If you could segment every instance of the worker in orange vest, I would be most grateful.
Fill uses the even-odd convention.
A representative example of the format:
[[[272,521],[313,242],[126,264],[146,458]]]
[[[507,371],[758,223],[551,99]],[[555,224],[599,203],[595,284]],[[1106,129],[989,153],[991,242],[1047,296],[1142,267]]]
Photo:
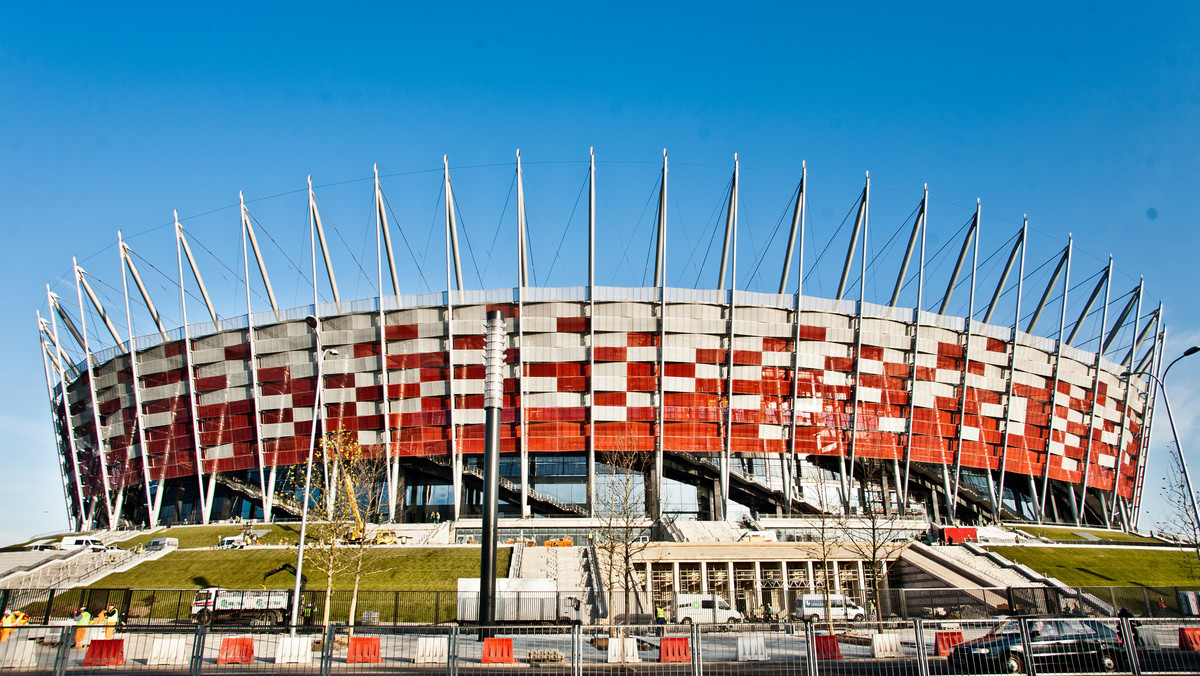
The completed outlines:
[[[91,623],[91,615],[85,608],[81,607],[77,609],[76,614],[73,618],[76,624],[74,648],[83,648],[86,641],[87,626]]]
[[[0,642],[7,641],[13,630],[12,628],[16,623],[16,619],[9,610],[5,610],[2,619],[0,619]]]
[[[106,627],[105,634],[107,639],[111,639],[114,638],[115,630],[118,623],[118,612],[115,606],[109,606],[105,618]]]

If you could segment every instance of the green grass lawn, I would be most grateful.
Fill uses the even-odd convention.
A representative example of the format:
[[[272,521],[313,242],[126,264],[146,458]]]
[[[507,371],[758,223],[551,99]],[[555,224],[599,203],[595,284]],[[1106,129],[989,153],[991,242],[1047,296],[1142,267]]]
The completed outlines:
[[[1058,579],[1071,586],[1193,586],[1200,581],[1192,577],[1191,572],[1194,566],[1188,566],[1189,558],[1195,564],[1195,555],[1173,549],[1139,550],[1105,547],[1014,547],[1002,546],[988,548],[1013,561],[1024,564],[1036,571]]]
[[[258,589],[262,584],[262,574],[284,563],[295,563],[296,551],[281,549],[248,549],[240,550],[176,551],[156,560],[143,563],[128,571],[107,576],[91,586],[95,588],[193,589],[215,586],[231,589]],[[478,577],[480,568],[480,548],[414,548],[375,548],[367,552],[369,566],[375,571],[362,578],[361,588],[365,590],[456,591],[459,577]],[[305,570],[309,589],[325,589],[327,578],[306,556]],[[288,589],[295,580],[286,573],[279,573],[268,580],[267,588]],[[511,548],[499,548],[497,556],[498,577],[507,576]],[[353,576],[345,574],[334,576],[334,589],[349,590],[353,585]]]
[[[178,526],[130,538],[116,543],[120,547],[127,549],[140,545],[147,545],[152,539],[163,538],[177,538],[181,549],[191,549],[217,546],[222,538],[242,534],[242,525],[213,525],[211,526]],[[283,544],[294,545],[299,541],[298,525],[255,524],[252,530],[260,532],[266,530],[270,532],[262,536],[260,544],[275,545]]]
[[[1060,527],[1023,526],[1017,529],[1035,537],[1043,537],[1055,540],[1087,540],[1079,534],[1085,533],[1101,540],[1132,543],[1145,542],[1159,542],[1156,539],[1131,533],[1119,531],[1100,529]]]

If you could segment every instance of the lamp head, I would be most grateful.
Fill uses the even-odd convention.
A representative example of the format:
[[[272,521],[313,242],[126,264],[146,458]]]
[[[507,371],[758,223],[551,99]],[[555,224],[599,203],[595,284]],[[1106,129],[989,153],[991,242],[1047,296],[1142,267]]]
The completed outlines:
[[[1198,352],[1200,352],[1200,345],[1196,345],[1188,348],[1189,349],[1185,350],[1182,356],[1189,356]]]
[[[306,323],[310,329],[316,330],[318,326],[318,319],[313,315],[309,315],[304,318]]]
[[[334,349],[328,349],[324,351],[330,355],[335,355],[335,356],[340,354],[338,350]]]
[[[1125,371],[1120,374],[1120,379],[1125,379],[1129,378],[1132,374],[1132,372],[1130,371]]]

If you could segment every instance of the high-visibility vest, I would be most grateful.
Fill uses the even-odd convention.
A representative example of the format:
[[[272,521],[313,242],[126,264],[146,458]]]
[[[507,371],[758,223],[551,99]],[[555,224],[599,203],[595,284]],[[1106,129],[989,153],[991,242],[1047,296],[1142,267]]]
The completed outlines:
[[[656,607],[656,614],[657,618],[661,619],[665,619],[666,615],[665,609],[661,607]]]

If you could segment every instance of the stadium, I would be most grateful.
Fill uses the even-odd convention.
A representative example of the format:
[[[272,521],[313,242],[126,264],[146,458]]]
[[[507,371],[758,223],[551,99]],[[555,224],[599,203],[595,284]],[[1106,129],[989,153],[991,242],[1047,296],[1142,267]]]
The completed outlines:
[[[500,497],[504,517],[580,518],[597,515],[597,483],[618,471],[642,473],[646,514],[652,519],[732,520],[761,515],[900,514],[942,523],[1009,521],[1134,528],[1142,490],[1154,397],[1149,377],[1161,363],[1162,308],[1144,308],[1142,284],[1118,297],[1111,263],[1072,288],[1072,243],[1051,255],[1035,288],[1026,263],[1028,225],[1021,226],[1001,251],[988,288],[978,282],[980,209],[951,248],[949,279],[931,280],[926,270],[927,192],[901,230],[894,292],[868,302],[870,177],[847,216],[848,243],[836,293],[818,298],[805,285],[808,174],[801,174],[784,222],[787,243],[771,253],[782,267],[777,292],[738,290],[738,167],[722,199],[719,282],[715,288],[677,288],[666,285],[668,191],[664,152],[652,239],[653,285],[598,286],[595,272],[596,210],[594,158],[587,172],[588,264],[586,285],[566,287],[531,286],[526,266],[527,235],[520,156],[515,177],[518,251],[514,288],[468,289],[463,284],[459,226],[448,166],[444,169],[445,290],[406,295],[397,273],[393,223],[376,172],[374,190],[376,294],[362,299],[341,298],[322,216],[309,183],[313,304],[279,308],[259,243],[260,231],[244,202],[240,206],[245,314],[222,315],[211,300],[187,230],[174,223],[179,326],[168,330],[128,243],[119,242],[125,330],[90,274],[74,263],[70,283],[47,293],[47,310],[37,316],[66,507],[75,529],[207,522],[232,518],[277,520],[297,518],[294,502],[280,498],[288,471],[305,463],[313,435],[342,430],[385,464],[378,481],[384,498],[368,511],[376,522],[418,522],[479,516],[482,491],[484,318],[495,309],[507,317]],[[131,306],[157,330],[133,337]],[[266,310],[252,310],[251,279],[267,302]],[[962,316],[949,313],[952,298],[968,307]],[[992,323],[1000,305],[1013,321]],[[329,284],[317,293],[319,264]],[[619,457],[645,458],[631,470]]]

